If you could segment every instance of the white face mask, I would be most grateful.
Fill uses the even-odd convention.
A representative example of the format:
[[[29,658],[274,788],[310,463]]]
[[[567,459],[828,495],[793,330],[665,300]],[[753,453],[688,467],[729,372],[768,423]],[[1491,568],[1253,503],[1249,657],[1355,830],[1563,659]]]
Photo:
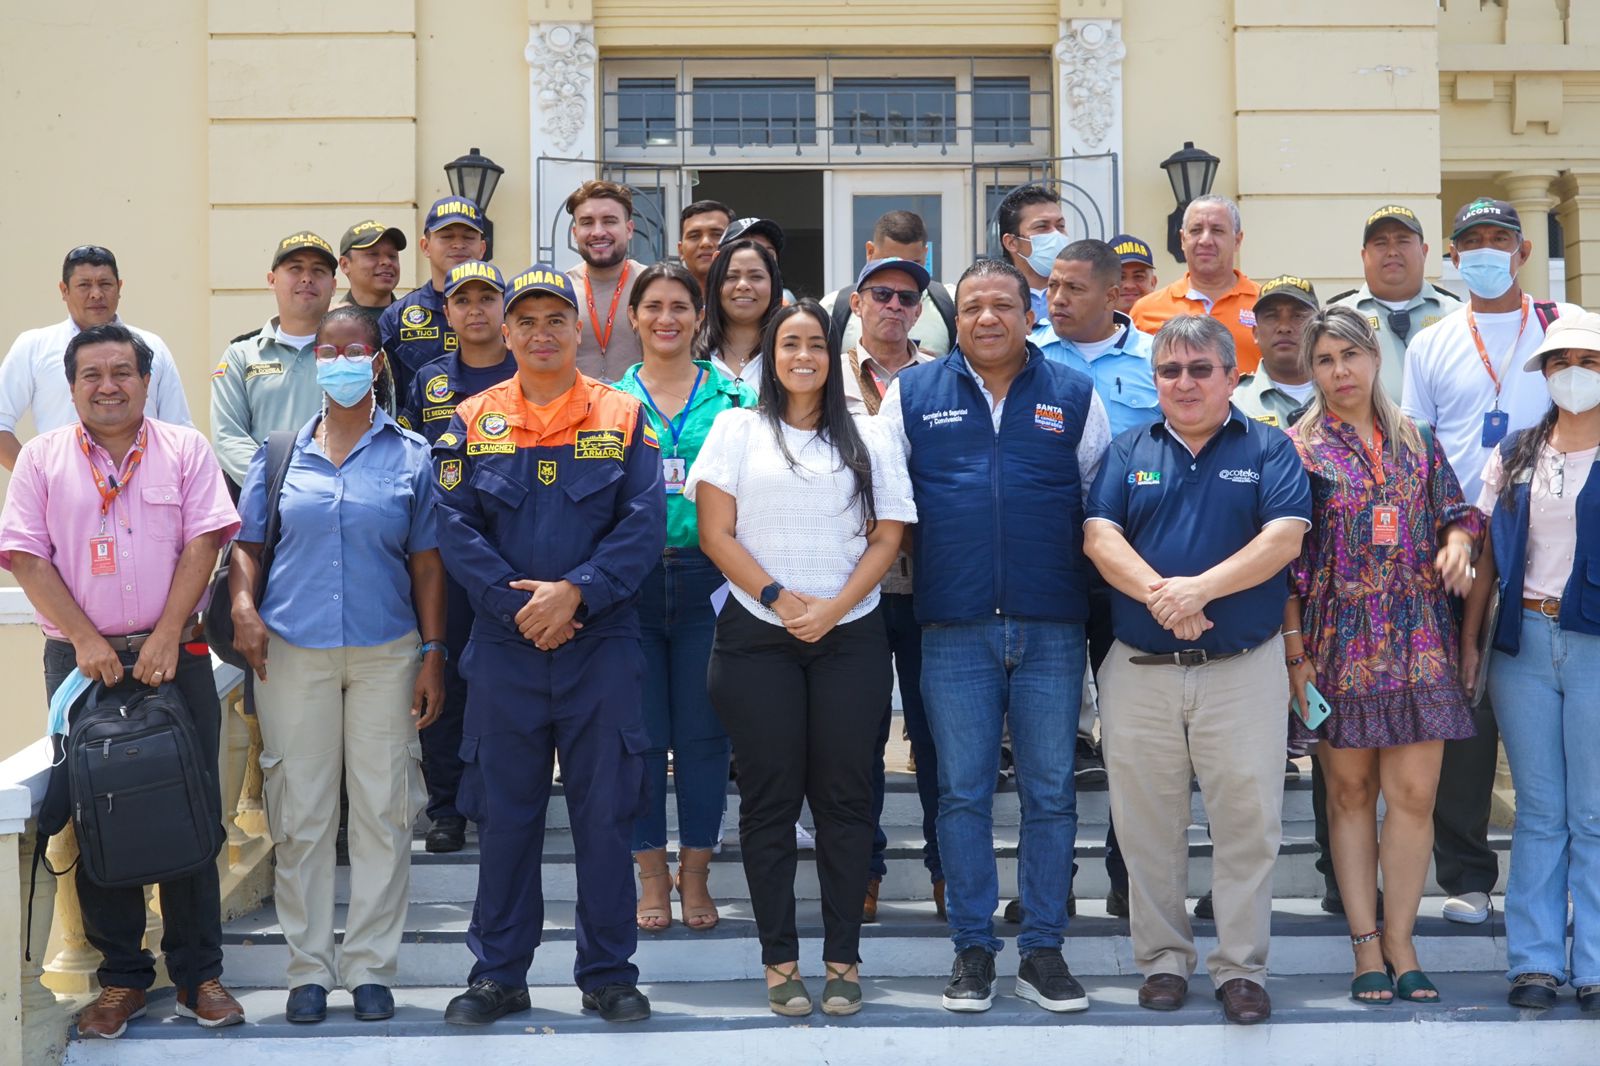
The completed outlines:
[[[1582,414],[1600,405],[1600,372],[1579,366],[1569,366],[1547,377],[1546,384],[1553,402],[1560,408],[1573,414]]]
[[[1048,232],[1035,235],[1030,238],[1030,253],[1024,258],[1031,269],[1042,277],[1048,278],[1052,271],[1054,262],[1057,256],[1069,243],[1067,235],[1058,231],[1052,230]]]

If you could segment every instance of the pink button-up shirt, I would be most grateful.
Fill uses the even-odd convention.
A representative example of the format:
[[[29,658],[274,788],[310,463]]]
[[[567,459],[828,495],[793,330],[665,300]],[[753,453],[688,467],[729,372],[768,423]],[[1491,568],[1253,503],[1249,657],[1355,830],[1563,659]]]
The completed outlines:
[[[225,544],[241,525],[218,464],[205,437],[192,428],[149,419],[144,458],[113,503],[102,527],[101,498],[75,423],[39,435],[23,445],[0,514],[0,568],[13,570],[12,553],[20,551],[51,561],[80,609],[104,636],[150,631],[163,613],[181,552],[192,538],[217,531]],[[114,538],[115,573],[92,574],[92,540],[105,534]],[[106,450],[92,444],[93,461],[103,473],[119,470]],[[48,636],[64,640],[64,635],[40,614],[37,619]]]

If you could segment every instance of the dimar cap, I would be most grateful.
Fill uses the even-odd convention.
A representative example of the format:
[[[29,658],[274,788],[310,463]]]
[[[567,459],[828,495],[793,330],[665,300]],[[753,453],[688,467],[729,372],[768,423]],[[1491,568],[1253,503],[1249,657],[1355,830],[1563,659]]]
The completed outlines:
[[[504,288],[504,309],[507,313],[519,299],[530,295],[541,293],[557,296],[572,306],[576,311],[578,307],[571,280],[567,275],[548,264],[536,263],[512,278]]]
[[[431,206],[424,220],[424,233],[430,233],[446,225],[457,223],[465,224],[483,234],[485,227],[482,209],[470,198],[452,195],[438,199]]]
[[[890,270],[897,270],[905,273],[911,277],[920,292],[925,292],[931,281],[930,275],[921,263],[900,257],[885,257],[867,262],[858,276],[855,290],[859,291],[873,275]]]
[[[505,293],[506,283],[501,271],[491,263],[478,260],[472,260],[456,264],[448,274],[442,294],[447,298],[464,285],[470,282],[482,282],[499,293]]]
[[[1151,248],[1147,242],[1130,234],[1118,234],[1107,241],[1122,263],[1135,262],[1154,267],[1155,265]]]
[[[384,238],[390,239],[398,250],[404,251],[408,245],[405,234],[398,227],[386,226],[375,220],[364,220],[353,225],[345,231],[339,246],[339,254],[344,257],[353,249],[371,247]]]
[[[278,244],[271,260],[271,269],[275,270],[282,261],[299,251],[310,250],[323,255],[332,267],[337,268],[338,258],[330,244],[323,238],[314,232],[301,230],[285,237]]]
[[[1255,302],[1256,309],[1269,298],[1288,298],[1297,300],[1315,310],[1320,308],[1312,283],[1308,280],[1297,276],[1281,275],[1263,282]]]
[[[1581,314],[1561,317],[1551,324],[1541,344],[1523,365],[1524,372],[1541,371],[1544,357],[1553,352],[1575,348],[1600,351],[1600,313],[1586,311]]]
[[[1370,240],[1376,228],[1386,222],[1397,223],[1421,237],[1425,236],[1422,224],[1414,211],[1402,205],[1390,204],[1378,208],[1367,217],[1364,226],[1362,240],[1363,244]]]
[[[1451,229],[1451,239],[1456,240],[1467,230],[1479,225],[1495,225],[1521,234],[1522,230],[1520,216],[1515,207],[1508,202],[1489,198],[1479,198],[1468,203],[1457,212]]]

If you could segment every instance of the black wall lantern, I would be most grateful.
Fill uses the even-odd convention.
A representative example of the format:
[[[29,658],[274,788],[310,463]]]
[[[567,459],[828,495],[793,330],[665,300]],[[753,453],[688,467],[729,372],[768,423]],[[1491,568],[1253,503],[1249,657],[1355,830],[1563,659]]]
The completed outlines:
[[[468,154],[459,157],[443,166],[452,192],[456,195],[465,197],[474,201],[483,213],[485,229],[484,234],[486,246],[485,259],[493,259],[493,224],[488,215],[489,204],[504,169],[479,152],[478,147],[472,147]]]
[[[1185,141],[1182,149],[1174,153],[1160,164],[1168,176],[1177,206],[1168,219],[1168,251],[1179,263],[1184,262],[1181,243],[1181,231],[1184,212],[1192,201],[1210,192],[1220,163],[1219,158],[1202,149],[1197,149],[1192,141]]]

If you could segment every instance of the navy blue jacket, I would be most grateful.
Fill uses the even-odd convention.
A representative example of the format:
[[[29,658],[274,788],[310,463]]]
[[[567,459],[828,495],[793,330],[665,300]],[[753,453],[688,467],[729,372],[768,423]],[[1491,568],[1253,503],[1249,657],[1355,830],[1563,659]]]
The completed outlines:
[[[915,617],[924,624],[970,620],[999,614],[1063,622],[1087,620],[1088,565],[1082,551],[1083,487],[1076,453],[1090,409],[1094,386],[1088,375],[1047,359],[1029,342],[1027,362],[1007,391],[999,432],[994,431],[990,407],[959,349],[938,360],[905,369],[897,378],[904,429],[909,443],[909,470],[920,517],[914,540]]]
[[[1530,506],[1530,482],[1524,481],[1514,486],[1511,506],[1498,501],[1491,519],[1490,531],[1502,605],[1492,647],[1509,655],[1519,654],[1522,617],[1521,603],[1527,553]],[[1577,499],[1577,538],[1572,570],[1563,592],[1558,619],[1561,628],[1582,633],[1600,635],[1600,471],[1592,471]],[[1508,436],[1501,445],[1501,461],[1505,461],[1525,430]]]
[[[459,340],[447,322],[443,294],[434,289],[430,280],[384,309],[379,318],[380,340],[389,360],[396,383],[397,405],[409,395],[411,380],[423,366],[459,349]]]

